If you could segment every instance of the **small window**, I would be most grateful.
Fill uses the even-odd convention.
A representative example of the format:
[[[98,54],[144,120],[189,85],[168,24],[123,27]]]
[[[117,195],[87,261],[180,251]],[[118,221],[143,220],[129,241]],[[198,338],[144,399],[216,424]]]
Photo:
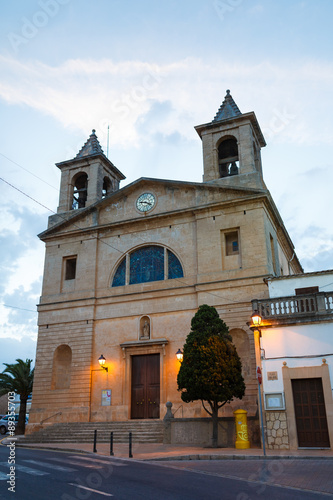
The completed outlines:
[[[65,280],[71,280],[75,279],[76,275],[76,257],[74,258],[69,258],[65,260]]]
[[[308,295],[316,293],[319,293],[319,287],[317,286],[313,286],[311,287],[307,287],[295,289],[295,294],[298,295]]]
[[[273,269],[274,274],[276,274],[276,261],[275,248],[274,239],[272,235],[270,233],[270,241],[271,253]]]
[[[238,231],[232,231],[234,232],[226,233],[225,236],[225,241],[226,255],[228,255],[226,256],[239,254],[239,246],[238,235]]]

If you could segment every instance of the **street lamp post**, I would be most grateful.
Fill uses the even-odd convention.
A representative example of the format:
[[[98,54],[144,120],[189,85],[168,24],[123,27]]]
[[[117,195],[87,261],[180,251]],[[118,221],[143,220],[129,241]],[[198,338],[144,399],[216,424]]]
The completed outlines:
[[[262,318],[259,313],[258,310],[254,310],[254,311],[251,317],[252,323],[250,328],[253,330],[254,336],[256,356],[257,366],[256,375],[258,386],[258,392],[259,406],[261,426],[261,432],[263,448],[263,452],[264,456],[266,455],[264,427],[262,405],[262,397],[261,393],[262,375],[261,369],[259,365],[260,363],[260,326],[262,322]]]

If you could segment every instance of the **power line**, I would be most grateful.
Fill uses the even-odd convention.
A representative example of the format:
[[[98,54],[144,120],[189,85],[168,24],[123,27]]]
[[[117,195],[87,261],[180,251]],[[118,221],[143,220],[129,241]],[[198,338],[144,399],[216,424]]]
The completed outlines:
[[[54,214],[56,213],[50,209],[26,193],[21,190],[4,179],[0,177],[0,181],[1,180],[11,187],[19,192],[25,196],[41,206]]]
[[[14,189],[41,206],[52,213],[56,215],[64,221],[67,222],[70,220],[58,214],[35,199],[29,195],[13,185],[4,179],[0,177],[0,179]],[[239,304],[243,304],[245,301],[235,301],[231,299],[206,290],[200,289],[197,286],[197,291],[205,293],[219,298],[225,300],[229,301],[229,303]],[[101,239],[101,237],[92,235],[92,238],[97,240],[111,248],[117,251],[123,255],[125,253],[107,242]],[[191,286],[185,281],[183,281],[179,278],[172,278],[187,286]],[[73,226],[80,230],[85,229],[72,222]],[[139,236],[137,237],[146,243],[148,243]],[[179,225],[184,223],[178,223],[173,225]],[[187,277],[189,278],[195,275],[192,275]]]
[[[21,165],[7,156],[0,152],[0,155],[7,159],[9,161],[25,171],[29,173],[33,176],[38,179],[42,182],[56,190],[58,193],[59,191],[59,189],[54,186],[50,184],[46,181],[32,172]]]
[[[10,305],[2,303],[0,304],[5,307],[10,308],[26,311],[37,313],[37,310],[33,310],[22,308],[15,306]]]

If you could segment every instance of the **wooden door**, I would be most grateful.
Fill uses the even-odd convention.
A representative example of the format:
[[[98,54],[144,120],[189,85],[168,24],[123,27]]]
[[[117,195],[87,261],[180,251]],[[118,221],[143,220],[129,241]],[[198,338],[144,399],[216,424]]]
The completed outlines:
[[[131,419],[145,419],[154,418],[158,419],[160,415],[159,407],[160,405],[160,354],[152,354],[150,355],[142,355],[132,356],[132,381],[131,404]]]
[[[299,447],[330,447],[324,396],[323,391],[321,378],[311,378],[309,379],[296,379],[292,380],[292,385],[296,422],[298,441]]]

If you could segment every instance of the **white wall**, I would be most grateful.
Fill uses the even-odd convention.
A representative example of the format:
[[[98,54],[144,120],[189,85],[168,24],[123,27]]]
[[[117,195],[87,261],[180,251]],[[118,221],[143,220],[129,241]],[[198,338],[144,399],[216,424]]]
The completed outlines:
[[[323,357],[326,359],[330,370],[331,385],[333,388],[333,323],[328,323],[305,324],[297,326],[292,326],[262,329],[261,346],[265,352],[265,359],[262,360],[263,374],[263,387],[265,392],[283,392],[282,371],[283,362],[286,360],[288,367],[321,366]],[[279,380],[273,381],[267,381],[267,372],[277,371]],[[280,358],[278,359],[269,359],[271,358]]]
[[[269,296],[273,298],[295,295],[295,289],[315,286],[319,286],[319,292],[324,291],[328,292],[333,290],[333,271],[327,271],[320,273],[311,273],[275,279],[268,280]]]

